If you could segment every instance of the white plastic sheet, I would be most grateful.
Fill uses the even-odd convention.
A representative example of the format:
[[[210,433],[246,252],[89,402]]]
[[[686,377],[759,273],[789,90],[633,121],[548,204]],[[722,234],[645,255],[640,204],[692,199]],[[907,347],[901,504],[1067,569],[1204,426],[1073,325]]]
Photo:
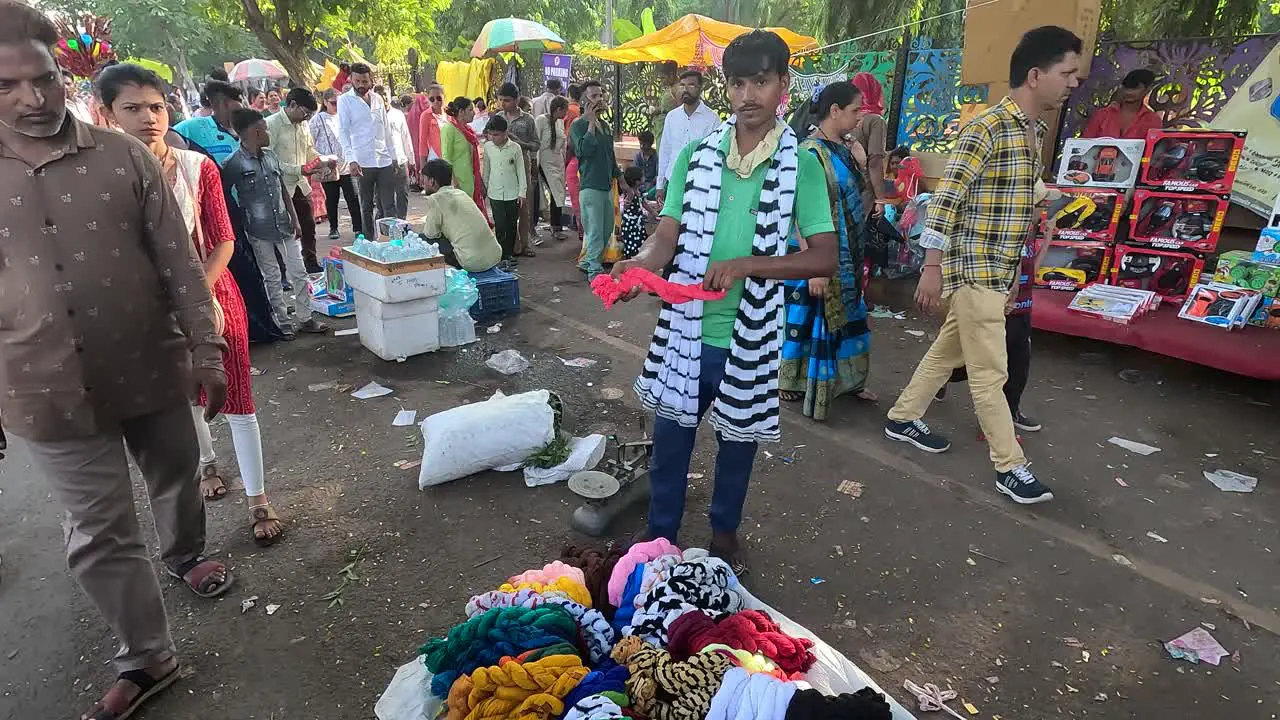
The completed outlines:
[[[561,464],[551,468],[542,468],[524,467],[525,483],[529,488],[566,481],[573,473],[594,468],[603,458],[607,441],[604,435],[593,434],[586,437],[572,439],[569,445],[570,453],[568,458]]]

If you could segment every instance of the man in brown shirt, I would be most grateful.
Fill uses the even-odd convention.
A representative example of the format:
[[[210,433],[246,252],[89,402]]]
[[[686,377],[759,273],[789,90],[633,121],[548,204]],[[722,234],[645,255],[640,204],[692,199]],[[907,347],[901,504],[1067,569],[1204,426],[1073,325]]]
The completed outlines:
[[[203,386],[210,414],[218,412],[227,395],[221,356],[225,343],[215,331],[210,296],[181,214],[155,157],[135,139],[86,124],[68,115],[52,48],[59,35],[41,12],[13,0],[0,0],[0,143],[0,416],[8,432],[27,441],[35,465],[65,508],[68,568],[121,640],[115,663],[119,679],[84,717],[116,719],[179,676],[160,589],[135,514],[126,445],[144,475],[165,568],[203,595],[219,593],[231,586],[226,566],[204,558],[204,509],[197,482],[198,448],[189,408],[194,391]]]

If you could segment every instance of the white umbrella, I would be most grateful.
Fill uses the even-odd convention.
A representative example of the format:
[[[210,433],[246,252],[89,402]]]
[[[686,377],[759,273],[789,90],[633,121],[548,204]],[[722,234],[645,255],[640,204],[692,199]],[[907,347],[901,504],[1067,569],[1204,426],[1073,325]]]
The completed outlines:
[[[229,80],[234,82],[258,80],[262,79],[273,80],[285,79],[289,76],[277,62],[252,58],[247,60],[237,63],[229,74]]]

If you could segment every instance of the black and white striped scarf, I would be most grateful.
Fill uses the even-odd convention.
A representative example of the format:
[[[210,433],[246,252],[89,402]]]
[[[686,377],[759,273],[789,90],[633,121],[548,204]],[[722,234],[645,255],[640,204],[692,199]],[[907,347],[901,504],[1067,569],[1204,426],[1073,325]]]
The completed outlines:
[[[712,426],[728,441],[780,441],[777,377],[782,339],[784,296],[782,281],[748,277],[745,284],[732,335],[730,354],[724,377],[710,409]],[[663,303],[642,373],[634,385],[641,402],[661,416],[688,428],[697,426],[703,301],[695,300],[677,305]],[[691,155],[685,183],[683,211],[672,282],[700,285],[706,273],[718,219],[725,156],[720,149],[727,135],[734,133],[735,115],[702,141]],[[797,183],[798,143],[793,129],[786,127],[769,165],[757,206],[753,256],[782,256],[786,251],[786,235],[791,225]]]

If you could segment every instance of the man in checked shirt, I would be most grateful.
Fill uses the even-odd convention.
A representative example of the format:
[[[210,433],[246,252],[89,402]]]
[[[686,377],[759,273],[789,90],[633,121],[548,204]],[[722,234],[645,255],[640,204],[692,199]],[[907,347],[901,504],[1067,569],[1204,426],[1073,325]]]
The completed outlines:
[[[947,451],[951,443],[921,421],[937,391],[945,385],[955,367],[965,365],[974,406],[996,470],[996,489],[1020,504],[1031,504],[1053,500],[1052,492],[1032,475],[1017,439],[1013,415],[1002,390],[1008,377],[1004,316],[1018,296],[1018,271],[1028,229],[1034,219],[1034,185],[1041,172],[1040,149],[1047,127],[1039,116],[1059,109],[1077,84],[1082,42],[1075,34],[1061,27],[1045,26],[1026,32],[1013,52],[1010,65],[1010,94],[962,128],[952,156],[931,200],[921,243],[927,252],[915,298],[924,311],[933,311],[946,302],[948,311],[938,335],[887,417],[885,436],[934,454]]]

